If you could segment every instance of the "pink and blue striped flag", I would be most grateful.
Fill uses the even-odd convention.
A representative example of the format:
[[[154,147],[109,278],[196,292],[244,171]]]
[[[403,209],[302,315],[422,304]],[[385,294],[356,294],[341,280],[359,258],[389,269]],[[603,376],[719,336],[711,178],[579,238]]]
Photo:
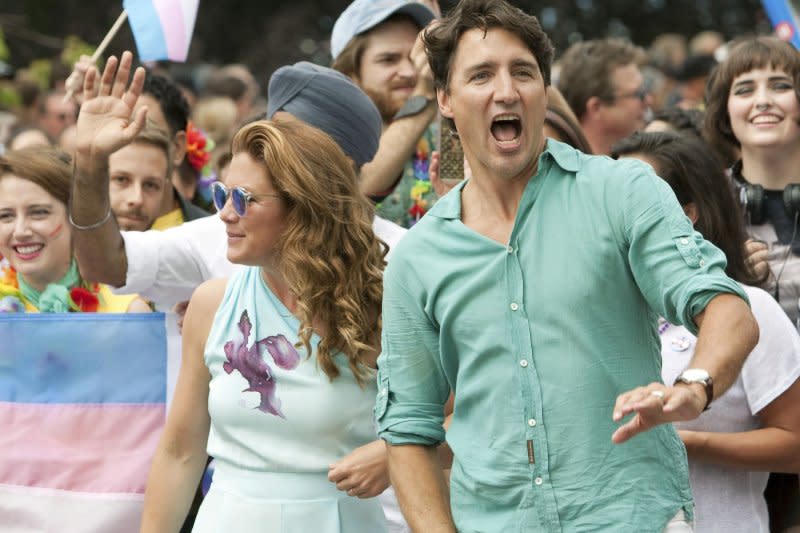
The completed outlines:
[[[197,14],[199,0],[123,0],[123,7],[127,12],[131,27],[141,61],[166,60],[181,62],[186,61]]]
[[[166,333],[163,313],[145,314],[38,314],[0,315],[0,531],[7,533],[37,532],[134,533],[139,531],[146,477],[165,419],[167,379]]]

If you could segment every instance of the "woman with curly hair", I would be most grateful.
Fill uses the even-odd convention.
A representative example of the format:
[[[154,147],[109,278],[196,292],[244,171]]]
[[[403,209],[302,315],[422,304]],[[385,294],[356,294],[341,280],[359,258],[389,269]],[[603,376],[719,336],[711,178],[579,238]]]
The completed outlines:
[[[191,301],[184,322],[184,361],[172,411],[154,462],[147,493],[143,530],[163,531],[176,530],[204,465],[207,451],[217,460],[214,481],[196,522],[194,531],[218,531],[217,523],[236,531],[285,531],[276,525],[311,520],[322,531],[354,530],[381,531],[383,516],[377,501],[359,500],[341,492],[327,479],[328,465],[375,438],[371,412],[375,390],[373,371],[379,342],[381,287],[384,249],[371,230],[371,206],[358,191],[352,166],[336,144],[321,132],[301,123],[260,121],[246,126],[234,137],[228,185],[215,184],[214,199],[228,232],[228,260],[248,266],[229,280],[213,280],[199,287]],[[175,510],[163,507],[164,496],[179,494]],[[198,413],[198,404],[207,400],[208,413]]]
[[[206,451],[217,460],[212,488],[201,508],[193,531],[221,531],[220,526],[237,532],[305,530],[303,524],[318,531],[382,531],[384,518],[377,500],[358,499],[340,491],[327,477],[329,465],[375,438],[371,410],[376,392],[373,370],[379,344],[381,288],[384,249],[371,231],[372,206],[358,191],[352,165],[335,143],[321,132],[302,123],[261,121],[246,126],[234,137],[227,185],[214,184],[214,199],[228,232],[228,260],[248,266],[228,280],[210,281],[198,288],[189,305],[184,324],[184,360],[170,417],[153,464],[146,497],[143,531],[170,531],[178,528],[206,459]],[[164,507],[164,498],[177,495],[174,508]],[[198,405],[207,402],[208,412],[198,413]]]
[[[246,126],[235,135],[227,185],[214,184],[214,200],[228,232],[228,260],[248,266],[228,280],[211,280],[197,289],[189,305],[184,324],[184,361],[167,427],[154,460],[146,496],[143,531],[175,531],[180,524],[206,460],[206,451],[216,459],[213,485],[201,508],[193,531],[296,531],[383,531],[384,517],[377,500],[353,498],[354,494],[340,492],[327,476],[329,465],[375,438],[371,410],[376,392],[373,370],[379,344],[381,288],[384,249],[371,230],[372,207],[358,191],[352,166],[337,145],[322,132],[298,122],[259,122]],[[166,497],[173,497],[174,506],[163,506]],[[207,402],[208,412],[197,409]]]

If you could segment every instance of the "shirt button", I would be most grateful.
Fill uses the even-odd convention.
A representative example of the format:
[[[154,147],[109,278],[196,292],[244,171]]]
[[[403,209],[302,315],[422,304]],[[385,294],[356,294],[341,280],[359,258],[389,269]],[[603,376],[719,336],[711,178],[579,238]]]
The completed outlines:
[[[541,477],[536,477],[534,481],[537,486],[540,485],[542,485],[543,481]]]
[[[536,426],[537,423],[535,419],[534,420],[533,418],[528,420],[528,425],[532,427]]]
[[[528,365],[528,361],[526,359],[522,359],[524,360],[521,360],[519,364],[520,364],[521,367],[526,368]]]
[[[701,267],[705,265],[705,261],[703,260],[701,260],[700,259],[699,264]]]
[[[381,391],[381,395],[385,396],[387,393],[389,391],[385,388],[384,387]]]
[[[519,305],[516,303],[514,302],[510,304],[510,308],[512,311],[516,311],[519,309]]]
[[[513,254],[514,250],[513,246],[510,246],[510,244],[507,248],[507,253],[509,254]]]
[[[689,242],[688,239],[684,238],[682,238],[680,242],[684,245],[688,245]]]

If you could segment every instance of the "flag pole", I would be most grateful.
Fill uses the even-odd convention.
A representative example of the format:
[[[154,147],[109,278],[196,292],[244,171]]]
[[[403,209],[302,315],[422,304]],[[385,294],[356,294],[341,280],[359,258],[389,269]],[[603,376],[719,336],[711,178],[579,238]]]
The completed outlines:
[[[91,57],[92,64],[96,63],[107,47],[113,38],[127,19],[127,11],[123,9],[123,10],[103,39]],[[74,85],[76,76],[76,72],[73,72],[68,78],[65,83],[66,86]],[[73,88],[69,88],[65,96],[64,101],[68,101],[73,96],[75,91]]]

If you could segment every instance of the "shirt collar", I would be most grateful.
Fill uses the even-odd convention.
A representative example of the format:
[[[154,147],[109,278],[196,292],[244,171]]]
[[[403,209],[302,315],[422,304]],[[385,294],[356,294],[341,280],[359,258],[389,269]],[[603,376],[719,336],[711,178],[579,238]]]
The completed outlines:
[[[581,152],[564,143],[558,142],[551,139],[547,139],[547,143],[544,151],[540,154],[538,168],[540,172],[543,168],[543,162],[552,159],[559,167],[565,171],[573,173],[578,171],[580,167],[579,157]],[[467,181],[463,181],[457,185],[447,194],[438,200],[432,208],[428,211],[427,215],[431,215],[443,219],[459,219],[461,215],[461,192],[466,182]]]

